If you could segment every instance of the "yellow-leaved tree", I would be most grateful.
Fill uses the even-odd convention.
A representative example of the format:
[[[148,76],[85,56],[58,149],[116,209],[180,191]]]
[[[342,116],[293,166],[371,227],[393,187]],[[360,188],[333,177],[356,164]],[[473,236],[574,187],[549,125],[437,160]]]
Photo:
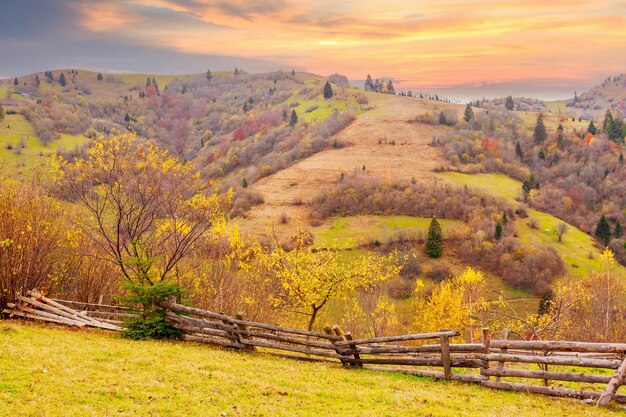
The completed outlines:
[[[474,341],[476,329],[484,325],[485,323],[490,304],[483,296],[485,285],[483,273],[468,267],[462,274],[443,281],[435,288],[430,296],[424,299],[422,286],[416,287],[415,296],[418,301],[416,325],[420,331],[431,332],[447,329],[460,331],[468,341]]]
[[[167,295],[179,293],[179,289],[168,280],[179,262],[188,255],[213,224],[223,219],[223,199],[209,191],[191,164],[185,164],[165,151],[146,143],[138,143],[134,134],[126,134],[108,139],[102,138],[95,141],[85,159],[67,160],[60,156],[55,157],[52,163],[54,178],[63,191],[81,204],[86,213],[76,217],[77,226],[102,250],[106,259],[116,265],[125,280],[131,295],[126,298],[129,303],[142,306],[140,321],[129,323],[128,335],[133,338],[166,337],[175,333],[166,323],[157,303]]]
[[[393,252],[390,256],[381,257],[370,254],[362,255],[353,260],[344,257],[342,251],[336,249],[316,250],[306,245],[304,237],[296,238],[296,245],[293,250],[287,251],[279,247],[265,257],[265,261],[270,269],[275,275],[280,287],[277,293],[271,296],[275,307],[294,313],[307,316],[308,320],[307,329],[312,330],[319,312],[331,299],[347,299],[358,289],[363,289],[384,281],[398,274],[401,268],[395,263],[396,256]]]
[[[85,233],[104,250],[109,260],[119,267],[120,271],[127,280],[137,285],[153,285],[165,281],[180,260],[187,255],[201,236],[210,229],[213,224],[223,218],[222,201],[217,195],[208,193],[207,188],[200,183],[198,173],[191,164],[185,164],[165,151],[146,143],[137,143],[135,134],[127,134],[107,139],[101,138],[95,141],[86,158],[69,161],[57,155],[52,162],[54,178],[62,190],[81,203],[89,216],[77,216],[77,223]]]

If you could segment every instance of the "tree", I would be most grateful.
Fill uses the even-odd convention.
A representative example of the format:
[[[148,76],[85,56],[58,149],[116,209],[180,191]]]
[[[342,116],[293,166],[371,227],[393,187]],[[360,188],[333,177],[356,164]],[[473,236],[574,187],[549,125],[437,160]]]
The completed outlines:
[[[502,239],[503,232],[503,228],[501,223],[499,222],[501,221],[497,221],[496,224],[494,234],[494,238],[497,242],[498,241]]]
[[[542,144],[547,138],[547,133],[545,125],[543,119],[543,115],[540,113],[537,118],[536,126],[535,127],[533,136],[535,145],[536,144]]]
[[[591,135],[595,135],[597,133],[597,129],[593,121],[590,121],[587,131],[587,132],[593,134]]]
[[[563,131],[563,127],[560,123],[557,129],[557,148],[560,150],[564,150],[565,148],[565,141]]]
[[[46,287],[54,292],[59,276],[67,249],[63,244],[64,239],[75,232],[63,221],[66,217],[62,204],[57,200],[48,196],[44,190],[36,186],[34,182],[24,183],[11,179],[0,180],[0,253],[0,309],[6,308],[8,302],[15,302],[15,295],[25,295],[26,291],[36,288]]]
[[[265,257],[265,262],[276,278],[280,289],[278,293],[272,296],[272,300],[275,307],[297,314],[308,316],[308,330],[312,330],[319,312],[331,299],[346,299],[352,296],[357,289],[367,289],[398,274],[401,268],[394,263],[395,254],[393,253],[386,257],[378,257],[372,254],[361,256],[352,261],[348,261],[341,256],[341,251],[334,250],[318,251],[307,246],[305,233],[300,233],[296,238],[296,247],[290,251],[285,251],[280,245],[272,252]]]
[[[5,112],[3,107],[2,106],[0,102],[0,120],[3,120],[5,116]]]
[[[323,89],[323,95],[325,99],[329,99],[333,97],[333,91],[330,83],[327,81]]]
[[[295,69],[292,69],[291,73],[292,77],[295,77],[296,76]]]
[[[375,91],[375,87],[374,83],[370,74],[368,74],[366,79],[364,85],[365,90],[370,91]]]
[[[615,238],[619,238],[622,237],[623,233],[623,228],[620,222],[618,220],[617,223],[616,223],[613,235]]]
[[[244,189],[248,187],[248,182],[246,178],[244,177],[242,180],[242,188],[244,188]]]
[[[296,112],[295,109],[293,109],[291,115],[289,124],[292,128],[293,127],[298,123],[298,117]]]
[[[237,67],[236,67],[234,71],[234,75],[237,76],[241,73],[240,72]]]
[[[532,187],[529,181],[527,180],[525,180],[522,185],[522,190],[524,194],[524,200],[527,201],[530,195],[530,193],[532,189]]]
[[[513,99],[511,95],[509,95],[506,99],[505,103],[505,107],[506,109],[511,111],[514,110],[514,103]]]
[[[472,108],[470,104],[468,103],[466,106],[464,113],[464,118],[466,122],[469,122],[474,119],[474,113]]]
[[[547,315],[551,312],[553,303],[554,303],[555,295],[552,289],[548,289],[541,296],[538,308],[538,315],[541,316]]]
[[[425,247],[426,254],[432,258],[438,258],[442,256],[443,252],[443,243],[442,230],[440,225],[438,221],[433,217],[429,226],[428,231],[428,235]]]
[[[104,77],[103,78],[103,74],[99,72],[97,75],[97,81],[102,81]]]
[[[516,142],[515,151],[516,157],[521,160],[523,160],[524,156],[524,154],[519,141]]]
[[[62,87],[66,86],[67,82],[65,76],[63,72],[62,71],[59,77],[59,82]]]
[[[468,267],[462,274],[443,281],[435,287],[430,296],[425,301],[419,302],[417,309],[418,311],[416,325],[420,331],[425,332],[439,331],[443,328],[452,328],[462,332],[466,341],[470,342],[474,340],[475,329],[482,327],[481,316],[485,316],[490,305],[483,297],[486,284],[483,274],[479,271]],[[416,290],[416,296],[422,291],[423,285]]]
[[[19,81],[17,77],[15,77],[13,81],[13,83],[15,86],[19,85]]]
[[[395,89],[393,83],[394,82],[390,79],[387,83],[386,87],[387,89],[387,93],[391,94],[395,94]]]
[[[37,89],[40,85],[40,79],[37,74],[36,76],[35,74],[34,84]]]
[[[211,81],[213,77],[211,71],[209,70],[211,69],[207,70],[206,75],[207,80]]]
[[[614,134],[615,131],[614,126],[614,120],[611,112],[610,109],[607,109],[605,116],[603,127],[603,130],[607,137],[612,140],[616,138]]]
[[[611,229],[609,224],[604,214],[603,214],[600,219],[598,223],[595,231],[595,235],[598,240],[606,246],[609,242],[611,237]]]
[[[89,215],[77,219],[78,225],[99,246],[105,251],[109,261],[115,264],[128,282],[137,285],[155,285],[168,279],[178,263],[193,249],[196,242],[215,223],[222,219],[221,206],[222,200],[216,195],[209,195],[206,189],[198,185],[199,177],[190,164],[183,164],[163,150],[144,144],[137,144],[133,133],[106,139],[97,140],[84,160],[69,161],[60,156],[55,156],[53,163],[56,182],[72,196],[78,200]]]
[[[568,232],[569,228],[569,227],[566,223],[562,222],[558,224],[557,223],[556,230],[558,237],[558,241],[561,242],[562,242],[562,237]]]

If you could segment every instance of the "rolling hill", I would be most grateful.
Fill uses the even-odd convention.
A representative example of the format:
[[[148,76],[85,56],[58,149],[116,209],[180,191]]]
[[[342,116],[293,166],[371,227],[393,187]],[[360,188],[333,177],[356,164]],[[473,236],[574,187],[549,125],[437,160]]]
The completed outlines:
[[[465,106],[429,100],[363,91],[340,78],[331,79],[335,94],[330,100],[321,96],[326,77],[301,73],[236,74],[227,73],[157,76],[142,74],[102,74],[80,70],[58,70],[49,78],[45,72],[19,77],[17,87],[8,81],[0,84],[1,101],[9,114],[0,124],[0,165],[3,177],[29,175],[37,169],[46,169],[46,156],[54,152],[80,156],[93,137],[130,131],[167,149],[184,160],[194,162],[207,179],[218,179],[222,189],[233,187],[236,193],[234,216],[243,231],[268,240],[274,235],[286,240],[297,226],[310,231],[319,247],[340,244],[354,251],[371,250],[374,243],[390,243],[404,232],[415,237],[413,244],[401,249],[421,253],[419,243],[427,230],[430,214],[383,213],[374,211],[356,216],[337,215],[315,220],[311,203],[322,190],[334,187],[345,177],[386,183],[421,184],[431,187],[451,186],[500,201],[513,212],[521,207],[521,180],[495,173],[475,175],[447,171],[456,170],[435,143],[438,137],[456,132],[453,126],[423,120],[436,120],[443,113],[462,115]],[[559,242],[553,231],[561,219],[535,208],[526,211],[540,225],[531,227],[529,218],[515,215],[510,237],[523,247],[550,248],[562,259],[568,277],[579,278],[600,270],[600,248],[591,237],[571,224],[563,242]],[[449,240],[445,258],[432,260],[422,256],[420,273],[412,277],[431,282],[428,274],[440,266],[454,275],[473,263],[459,254],[456,241]],[[512,287],[500,273],[488,272],[491,297],[503,297],[524,304],[523,308],[536,309],[539,295]],[[444,231],[471,230],[479,219],[487,242],[497,218],[482,219],[443,216]],[[560,124],[568,131],[582,130],[588,123],[556,113],[546,113],[545,124],[551,132]],[[531,135],[538,111],[514,111],[524,134]],[[476,115],[489,115],[491,110],[475,108]],[[297,124],[289,126],[291,112],[297,114]],[[67,77],[67,86],[60,86],[60,72]]]

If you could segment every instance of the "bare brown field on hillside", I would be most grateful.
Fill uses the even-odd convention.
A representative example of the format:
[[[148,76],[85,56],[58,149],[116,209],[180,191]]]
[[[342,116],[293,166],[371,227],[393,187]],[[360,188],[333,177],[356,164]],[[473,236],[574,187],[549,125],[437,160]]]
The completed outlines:
[[[410,122],[419,114],[453,108],[462,116],[463,106],[404,97],[375,94],[369,94],[370,101],[376,108],[364,114],[337,135],[337,139],[347,145],[343,148],[325,150],[261,180],[254,184],[254,189],[263,195],[265,203],[251,211],[248,219],[277,218],[284,212],[294,219],[302,219],[306,211],[292,205],[299,200],[305,202],[309,201],[323,188],[337,181],[342,173],[349,174],[355,172],[390,180],[409,180],[413,178],[420,181],[432,178],[431,171],[445,163],[438,148],[430,146],[433,136],[445,131],[449,127],[415,123]]]

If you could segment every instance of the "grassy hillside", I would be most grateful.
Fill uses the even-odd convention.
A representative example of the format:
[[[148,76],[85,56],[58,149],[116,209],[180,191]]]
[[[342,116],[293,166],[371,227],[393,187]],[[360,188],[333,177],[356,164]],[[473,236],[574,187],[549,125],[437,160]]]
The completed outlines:
[[[20,114],[8,114],[0,123],[0,167],[6,176],[30,175],[36,169],[47,169],[49,155],[61,149],[70,150],[87,143],[88,139],[82,135],[61,134],[60,138],[45,146],[37,136],[32,125]]]
[[[344,369],[340,365],[309,363],[273,357],[258,353],[237,353],[184,342],[130,341],[111,333],[79,331],[2,321],[0,325],[0,368],[3,374],[0,383],[0,416],[100,416],[107,415],[130,416],[330,416],[343,415],[374,416],[514,416],[519,417],[542,416],[617,416],[625,413],[616,408],[601,409],[571,401],[556,400],[536,395],[502,392],[454,382],[439,382],[423,378],[361,370]]]
[[[562,242],[558,242],[558,238],[555,232],[557,224],[565,222],[547,213],[532,209],[527,210],[529,218],[517,220],[516,224],[520,238],[529,243],[541,243],[554,247],[562,257],[568,268],[571,276],[576,277],[585,277],[591,273],[601,271],[602,265],[600,259],[601,249],[596,246],[592,237],[568,223],[568,231],[563,237]],[[483,174],[473,175],[454,172],[436,174],[440,178],[458,184],[482,190],[488,193],[505,197],[515,204],[521,196],[521,182],[501,174]],[[531,227],[531,218],[537,221],[536,227]],[[626,267],[618,266],[619,271],[626,272]]]

